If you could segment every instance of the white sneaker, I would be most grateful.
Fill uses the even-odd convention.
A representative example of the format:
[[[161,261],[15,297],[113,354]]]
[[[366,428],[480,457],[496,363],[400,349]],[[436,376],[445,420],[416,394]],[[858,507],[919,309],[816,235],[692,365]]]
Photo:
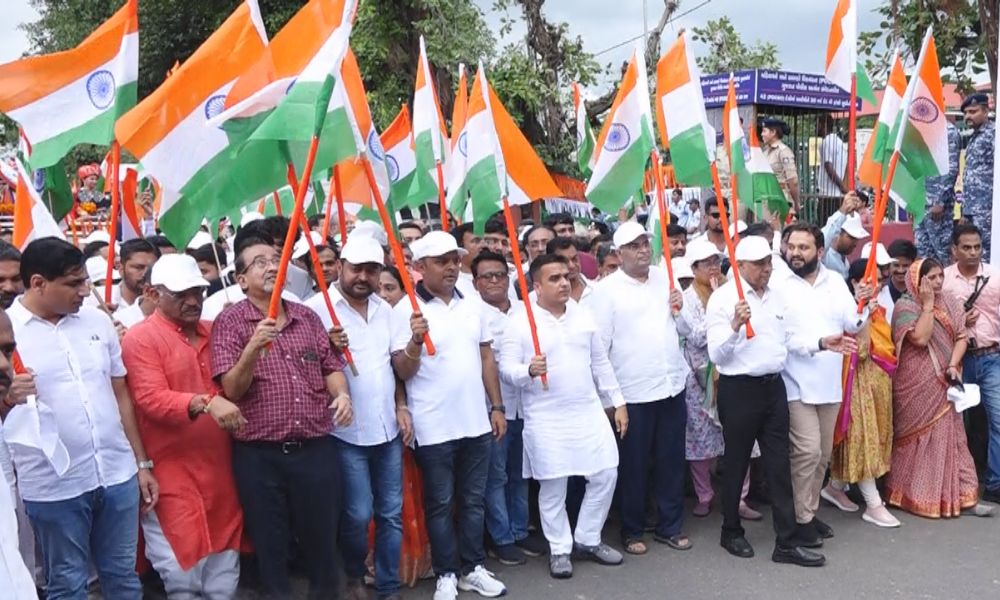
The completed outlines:
[[[436,590],[432,600],[456,600],[458,596],[457,586],[457,580],[454,574],[449,573],[438,577]]]
[[[484,597],[496,597],[505,595],[507,591],[505,586],[495,578],[493,573],[487,570],[482,565],[477,565],[473,571],[466,575],[463,575],[458,582],[458,588],[463,591],[474,591]],[[434,600],[438,600],[436,596]]]
[[[900,527],[901,523],[888,511],[884,505],[867,508],[861,518],[866,522],[873,524],[879,527],[888,528],[893,528]]]
[[[848,497],[844,490],[837,489],[829,485],[821,489],[820,495],[823,499],[832,504],[840,510],[844,512],[857,512],[860,507]]]

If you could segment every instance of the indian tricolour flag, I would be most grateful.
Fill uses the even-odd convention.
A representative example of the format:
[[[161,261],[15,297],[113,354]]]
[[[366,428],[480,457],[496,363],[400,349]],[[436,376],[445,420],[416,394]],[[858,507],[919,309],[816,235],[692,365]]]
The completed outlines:
[[[614,214],[631,198],[631,190],[639,189],[643,181],[646,165],[654,146],[654,139],[649,92],[644,56],[641,48],[636,48],[624,75],[618,92],[597,141],[594,169],[586,190],[586,198],[595,206],[606,213]]]
[[[451,153],[446,171],[446,204],[450,212],[456,215],[465,215],[468,199],[468,191],[464,187],[467,162],[467,146],[468,138],[465,132],[468,116],[469,101],[465,65],[459,64],[459,83],[456,93],[452,116],[451,147]]]
[[[915,222],[919,222],[923,215],[925,200],[924,179],[948,173],[949,158],[943,89],[932,28],[928,28],[916,66],[915,74],[910,81],[903,98],[899,118],[896,125],[894,149],[899,155],[899,167],[905,169],[913,179],[919,182],[919,191],[905,196],[893,196],[913,217]],[[893,183],[893,192],[897,189]]]
[[[731,177],[737,177],[746,173],[746,168],[743,150],[744,136],[737,105],[734,74],[730,73],[727,96],[723,111],[723,133],[725,145],[730,164]]]
[[[523,204],[549,197],[559,197],[560,191],[531,145],[505,109],[487,80],[485,72],[481,64],[474,81],[469,104],[468,117],[463,133],[465,140],[459,142],[458,150],[467,154],[463,185],[471,194],[474,230],[481,235],[488,219],[502,209],[502,201],[505,195],[511,205]]]
[[[467,119],[468,105],[468,86],[465,65],[460,63],[458,69],[459,75],[458,86],[456,92],[452,115],[452,133],[450,141],[451,152],[453,153],[458,142],[458,138],[465,125]]]
[[[439,190],[437,174],[438,165],[444,165],[447,161],[447,153],[449,142],[426,52],[424,38],[420,36],[420,51],[417,69],[413,107],[413,131],[417,166],[416,175],[411,185],[410,196],[417,205],[438,197]]]
[[[737,181],[739,197],[746,203],[751,204],[757,217],[763,219],[765,206],[769,213],[781,215],[782,223],[789,210],[789,205],[775,174],[760,147],[755,128],[749,128],[749,159],[745,164],[745,172],[739,176]]]
[[[711,165],[715,158],[715,130],[708,122],[700,81],[700,74],[690,47],[686,42],[686,36],[682,33],[674,44],[660,59],[657,66],[657,118],[661,140],[669,148],[676,181],[689,186],[712,187]]]
[[[32,183],[32,179],[24,165],[18,158],[13,161],[17,172],[17,180],[14,211],[14,221],[12,237],[12,244],[22,251],[33,240],[46,237],[57,237],[65,240],[63,232],[39,196]]]
[[[860,181],[874,188],[881,188],[893,147],[891,132],[899,116],[903,97],[908,86],[902,62],[897,52],[893,55],[892,65],[883,95],[875,128],[859,167],[858,177]]]
[[[230,161],[229,137],[222,129],[206,126],[207,121],[222,112],[226,96],[238,77],[259,60],[268,42],[256,0],[245,0],[209,38],[157,89],[118,121],[114,131],[121,144],[140,161],[146,173],[152,175],[160,185],[162,196],[158,224],[167,237],[182,248],[199,228],[210,207],[201,205],[190,192],[199,190],[228,166]]]
[[[406,206],[418,207],[419,203],[411,205],[408,198],[409,189],[416,170],[416,162],[410,117],[408,107],[404,104],[391,124],[381,135],[382,146],[385,150],[385,161],[391,188],[390,199],[394,211]]]
[[[288,164],[302,170],[313,134],[318,134],[320,142],[315,162],[317,172],[357,153],[342,101],[336,99],[335,89],[346,53],[356,7],[356,0],[309,0],[277,34],[254,65],[239,78],[227,94],[222,112],[208,122],[207,126],[222,126],[230,137],[230,161],[208,184],[192,192],[211,218],[221,216],[286,185]]]
[[[19,124],[32,145],[31,167],[36,169],[53,165],[75,146],[84,143],[107,145],[112,141],[115,121],[135,104],[137,96],[138,56],[138,31],[137,0],[129,0],[117,12],[74,49],[52,54],[25,58],[0,66],[0,110]]]
[[[857,0],[838,0],[832,20],[829,34],[825,65],[825,77],[846,92],[851,92],[853,75],[856,81],[855,94],[873,104],[877,101],[869,78],[857,57],[858,19]]]
[[[573,97],[576,131],[577,144],[576,148],[577,162],[581,171],[585,177],[589,177],[593,170],[594,164],[594,152],[595,140],[581,92],[579,84],[573,82]]]

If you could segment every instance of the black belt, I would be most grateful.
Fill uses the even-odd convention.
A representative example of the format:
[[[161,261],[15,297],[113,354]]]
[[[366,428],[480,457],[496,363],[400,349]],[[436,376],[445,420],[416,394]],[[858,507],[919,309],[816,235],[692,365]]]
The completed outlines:
[[[237,441],[237,443],[252,447],[273,450],[278,450],[284,454],[293,454],[317,443],[326,440],[327,436],[296,440],[274,441]]]
[[[767,374],[758,376],[748,375],[730,375],[720,374],[720,380],[727,379],[738,382],[765,384],[773,382],[780,379],[780,374],[776,373],[774,374]]]
[[[967,350],[967,354],[973,357],[977,357],[999,353],[1000,353],[1000,344],[995,344],[985,347],[979,348],[981,347],[969,348]]]

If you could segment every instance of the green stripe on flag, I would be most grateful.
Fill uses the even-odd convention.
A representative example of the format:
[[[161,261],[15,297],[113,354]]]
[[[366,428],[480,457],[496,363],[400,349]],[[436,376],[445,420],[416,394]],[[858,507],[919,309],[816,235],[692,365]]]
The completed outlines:
[[[485,225],[489,218],[501,208],[502,192],[497,176],[497,168],[493,155],[489,155],[470,167],[466,177],[466,184],[471,196],[474,226],[474,234],[480,236],[484,234]]]
[[[695,126],[670,139],[670,160],[674,167],[675,177],[677,181],[691,187],[712,187],[711,163],[707,160],[710,153],[705,144],[704,132],[700,126]]]
[[[628,147],[589,194],[587,198],[591,203],[605,213],[614,214],[629,200],[632,195],[630,191],[641,186],[644,177],[646,166],[653,143],[648,131],[648,127],[642,126],[640,130],[639,138]]]

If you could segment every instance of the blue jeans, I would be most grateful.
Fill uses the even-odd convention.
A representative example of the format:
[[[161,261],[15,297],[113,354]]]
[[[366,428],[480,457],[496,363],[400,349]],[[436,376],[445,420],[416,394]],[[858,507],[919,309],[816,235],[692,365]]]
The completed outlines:
[[[524,423],[522,419],[507,419],[507,434],[499,441],[493,441],[491,464],[485,494],[487,531],[496,546],[508,545],[524,539],[528,536],[528,482],[522,477],[523,451],[523,429]]]
[[[986,489],[992,491],[1000,491],[1000,354],[995,353],[981,356],[973,356],[967,355],[963,362],[963,377],[965,382],[979,385],[981,394],[981,400],[987,416],[989,436],[988,440],[987,467],[984,484]]]
[[[24,505],[42,553],[47,575],[47,598],[51,600],[88,600],[87,586],[91,563],[96,567],[104,598],[118,600],[141,600],[143,595],[141,585],[135,570],[139,516],[139,492],[137,478],[133,477],[124,483],[108,487],[100,487],[71,499],[49,502],[24,501]]]
[[[368,551],[368,525],[373,516],[375,520],[375,558],[376,590],[379,598],[400,592],[399,570],[402,535],[402,439],[398,435],[394,440],[373,446],[357,446],[335,438],[338,446],[343,488],[343,505],[340,530],[341,548],[347,576],[353,579],[361,579],[366,571],[365,561]]]
[[[415,453],[423,475],[424,491],[425,517],[431,548],[433,569],[438,576],[445,574],[468,574],[477,566],[485,563],[485,552],[483,544],[484,518],[484,498],[493,442],[492,433],[476,437],[452,440],[438,444],[416,447]]]

